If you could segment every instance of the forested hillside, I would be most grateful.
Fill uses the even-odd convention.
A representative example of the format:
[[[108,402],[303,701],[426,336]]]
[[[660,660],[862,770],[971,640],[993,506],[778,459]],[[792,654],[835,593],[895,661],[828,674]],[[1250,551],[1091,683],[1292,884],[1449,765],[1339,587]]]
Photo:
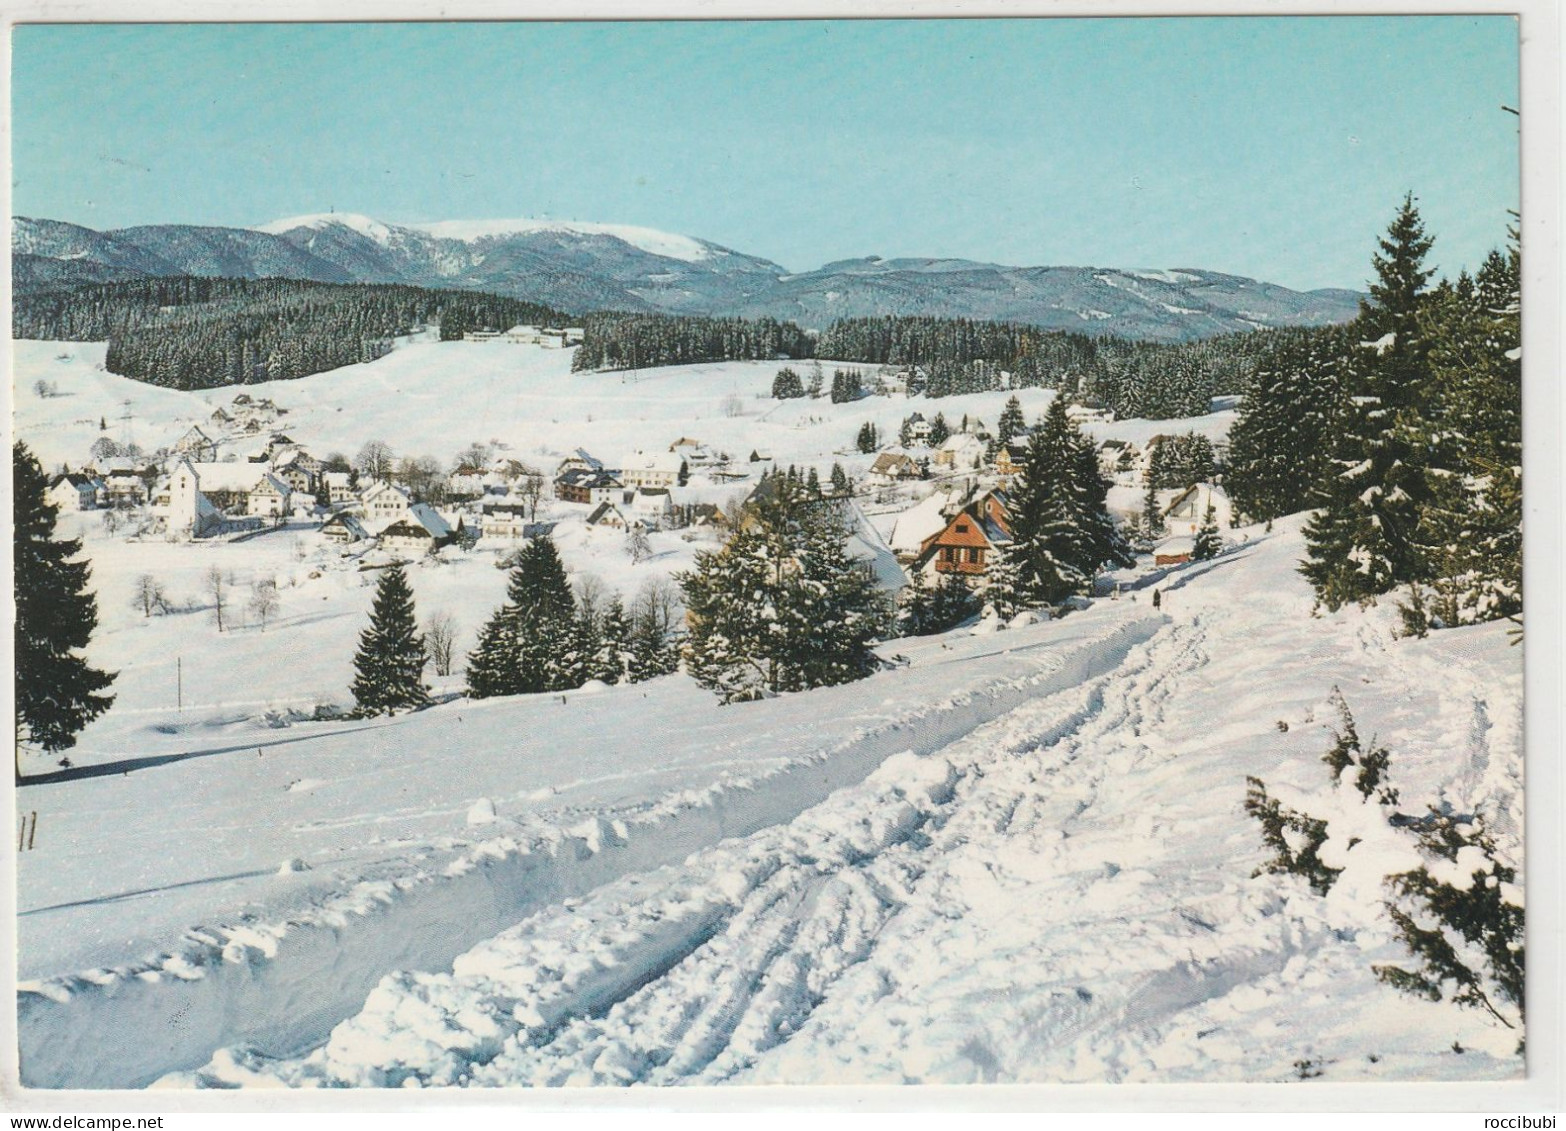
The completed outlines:
[[[759,360],[808,357],[813,355],[813,340],[796,324],[768,319],[712,318],[688,316],[599,313],[584,319],[584,339],[573,360],[574,370],[628,369],[724,360]]]
[[[106,366],[112,372],[160,386],[187,389],[295,378],[377,358],[389,350],[392,337],[439,322],[442,338],[460,338],[465,330],[480,327],[505,328],[520,323],[564,327],[571,316],[541,305],[489,294],[393,285],[319,283],[285,279],[224,279],[181,276],[124,281],[17,296],[13,311],[13,335],[18,338],[109,342]]]

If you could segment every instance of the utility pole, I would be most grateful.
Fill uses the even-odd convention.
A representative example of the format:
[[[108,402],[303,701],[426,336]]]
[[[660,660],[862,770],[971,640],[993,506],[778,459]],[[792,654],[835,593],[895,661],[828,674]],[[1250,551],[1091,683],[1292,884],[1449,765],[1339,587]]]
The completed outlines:
[[[177,656],[176,661],[177,695],[177,710],[182,711],[182,657]]]

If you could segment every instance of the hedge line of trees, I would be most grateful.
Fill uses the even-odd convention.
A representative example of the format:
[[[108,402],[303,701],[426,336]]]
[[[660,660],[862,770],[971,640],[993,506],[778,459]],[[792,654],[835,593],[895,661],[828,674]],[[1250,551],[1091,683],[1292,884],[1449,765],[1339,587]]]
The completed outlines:
[[[817,340],[789,322],[662,315],[598,314],[585,319],[585,341],[573,360],[575,370],[636,368],[707,361],[815,357],[873,365],[918,367],[926,396],[935,397],[1022,387],[1053,387],[1084,403],[1109,408],[1119,416],[1166,419],[1207,413],[1214,396],[1237,394],[1245,388],[1263,358],[1280,343],[1305,343],[1342,334],[1338,327],[1238,333],[1190,343],[1147,343],[1042,329],[1024,324],[926,316],[884,316],[836,320]],[[804,396],[808,387],[795,370],[781,369],[772,394],[781,398]],[[834,382],[834,399],[842,399]]]
[[[126,281],[18,296],[13,311],[13,334],[19,338],[109,342],[105,366],[112,372],[166,388],[195,389],[301,377],[346,365],[373,360],[389,351],[392,338],[422,325],[440,324],[442,338],[457,338],[473,327],[505,328],[520,323],[565,326],[571,317],[542,305],[482,293],[377,284],[335,284],[285,279],[235,279],[172,277]]]

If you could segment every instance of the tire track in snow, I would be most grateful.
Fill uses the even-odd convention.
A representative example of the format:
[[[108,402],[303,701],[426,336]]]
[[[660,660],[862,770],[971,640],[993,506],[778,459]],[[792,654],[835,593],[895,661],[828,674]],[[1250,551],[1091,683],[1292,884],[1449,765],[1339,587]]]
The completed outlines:
[[[1022,704],[928,756],[896,755],[863,783],[842,790],[790,822],[699,853],[683,865],[616,881],[561,909],[542,912],[458,959],[452,974],[399,975],[382,983],[361,1015],[340,1026],[326,1046],[302,1060],[274,1063],[254,1053],[226,1052],[193,1079],[211,1086],[270,1077],[294,1084],[456,1084],[513,1085],[715,1083],[740,1076],[803,1028],[835,985],[873,956],[880,933],[909,903],[927,870],[954,838],[965,839],[964,818],[1001,827],[1007,795],[1017,795],[1008,768],[1047,750],[1056,771],[1082,751],[1072,735],[1124,728],[1136,697],[1107,692],[1118,682],[1137,681],[1162,653],[1141,644],[1131,648],[1120,669]],[[423,1017],[423,1042],[408,1039],[409,1017]],[[555,965],[571,954],[597,956],[586,966]],[[1035,778],[1038,790],[1054,790],[1046,774]],[[1109,700],[1118,706],[1112,718],[1100,719]],[[616,988],[624,995],[610,1002],[604,991]]]
[[[423,880],[379,884],[368,911],[351,910],[323,921],[289,922],[261,941],[263,951],[208,957],[201,966],[97,986],[63,986],[57,996],[24,992],[20,1014],[24,1077],[35,1086],[140,1086],[226,1058],[232,1064],[207,1082],[243,1076],[275,1057],[297,1057],[326,1043],[336,1024],[360,1015],[397,970],[441,970],[466,950],[533,912],[548,911],[625,876],[683,858],[695,847],[773,827],[866,775],[898,750],[934,751],[1018,705],[1113,670],[1165,621],[1145,616],[1106,624],[1102,632],[1053,653],[1053,663],[936,704],[899,712],[889,720],[739,788],[728,787],[617,823],[598,817],[586,834],[574,827],[540,849],[502,839],[474,850],[470,867]],[[122,1055],[111,1059],[85,1055],[118,1030],[127,1033]],[[391,1053],[389,1076],[418,1077],[402,1068],[405,1049]],[[158,1034],[155,1042],[129,1038],[130,1032]]]

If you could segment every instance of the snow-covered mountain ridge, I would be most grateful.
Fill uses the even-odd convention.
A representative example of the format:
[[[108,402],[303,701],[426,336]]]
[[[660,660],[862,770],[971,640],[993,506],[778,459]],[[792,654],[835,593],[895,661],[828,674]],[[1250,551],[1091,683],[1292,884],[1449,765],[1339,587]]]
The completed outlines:
[[[458,220],[395,224],[351,212],[287,217],[249,229],[162,225],[103,232],[50,220],[13,219],[13,251],[29,258],[17,267],[17,286],[38,287],[68,281],[178,274],[241,277],[279,276],[331,282],[399,283],[467,288],[511,295],[573,311],[610,310],[785,318],[819,330],[838,318],[885,315],[925,315],[1021,321],[1051,328],[1152,340],[1188,340],[1271,326],[1317,325],[1346,321],[1358,311],[1358,293],[1331,289],[1302,292],[1243,277],[1199,269],[1131,270],[1085,266],[1012,266],[956,259],[870,257],[835,262],[801,273],[700,238],[629,225],[536,219]]]

